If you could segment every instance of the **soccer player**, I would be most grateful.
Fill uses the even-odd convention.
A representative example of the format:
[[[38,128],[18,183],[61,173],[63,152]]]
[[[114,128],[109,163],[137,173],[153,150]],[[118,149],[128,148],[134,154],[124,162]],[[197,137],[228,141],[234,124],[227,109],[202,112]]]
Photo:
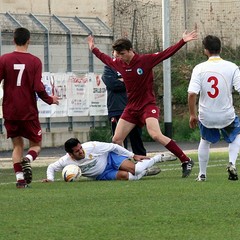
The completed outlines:
[[[79,140],[75,138],[70,138],[65,142],[64,146],[67,153],[57,161],[49,165],[47,169],[47,178],[42,180],[45,182],[53,182],[55,172],[62,171],[64,167],[71,164],[75,164],[81,168],[82,176],[88,177],[97,180],[139,180],[144,176],[148,175],[148,169],[152,167],[155,163],[175,160],[177,159],[172,159],[172,157],[165,154],[157,155],[149,159],[148,157],[140,155],[136,155],[118,144],[93,141],[88,142],[81,144]],[[131,159],[137,161],[134,163]]]
[[[127,97],[126,88],[122,78],[120,74],[113,69],[107,66],[104,66],[104,70],[102,75],[102,79],[105,85],[106,85],[107,93],[107,100],[108,116],[111,126],[112,134],[114,135],[117,124],[125,107],[126,107],[127,101]],[[142,133],[142,128],[135,126],[130,132],[128,136],[130,140],[131,144],[132,150],[135,154],[142,155],[146,155],[146,150],[143,144],[142,137],[141,139]],[[124,146],[127,150],[128,146],[128,141],[127,137],[124,141]]]
[[[48,104],[58,104],[58,96],[48,96],[48,95],[41,80],[42,72],[42,64],[39,58],[27,52],[30,41],[30,33],[28,29],[20,27],[14,31],[14,35],[15,51],[1,56],[0,59],[0,84],[3,80],[3,113],[4,123],[7,133],[7,137],[11,138],[13,146],[12,158],[13,162],[13,166],[16,176],[17,182],[16,184],[17,188],[26,188],[32,180],[32,171],[30,163],[31,162],[36,159],[41,149],[42,132],[38,116],[38,111],[37,107],[36,94],[44,101]],[[24,144],[23,138],[29,139],[29,149],[26,156],[23,158]]]
[[[188,89],[188,100],[190,117],[189,122],[191,128],[195,128],[198,123],[200,130],[201,138],[198,149],[199,167],[199,174],[196,180],[199,181],[206,181],[206,173],[209,160],[210,145],[219,141],[221,132],[224,139],[229,145],[229,162],[227,169],[229,175],[228,180],[238,180],[237,170],[235,166],[240,147],[240,124],[239,119],[235,112],[233,104],[232,91],[234,86],[236,91],[240,92],[240,71],[238,66],[231,62],[224,60],[220,57],[221,45],[220,39],[216,36],[208,35],[203,40],[204,53],[208,58],[208,60],[194,67]],[[199,98],[198,116],[197,117],[196,105],[198,94]]]
[[[119,39],[114,42],[112,47],[116,58],[114,59],[100,51],[94,44],[94,38],[90,35],[88,38],[88,42],[89,48],[95,56],[99,58],[102,62],[118,71],[123,77],[127,92],[128,102],[126,107],[118,122],[114,137],[112,142],[122,145],[123,141],[132,129],[137,125],[142,128],[146,124],[147,130],[152,139],[158,142],[167,148],[171,152],[179,158],[182,163],[182,177],[184,178],[190,175],[194,162],[187,156],[184,153],[174,141],[162,133],[160,127],[158,119],[159,119],[159,109],[156,105],[156,101],[153,89],[153,67],[174,54],[189,41],[197,39],[197,34],[195,30],[189,33],[184,32],[183,37],[179,42],[163,51],[152,54],[143,54],[141,55],[134,52],[132,44],[128,39],[124,38]]]

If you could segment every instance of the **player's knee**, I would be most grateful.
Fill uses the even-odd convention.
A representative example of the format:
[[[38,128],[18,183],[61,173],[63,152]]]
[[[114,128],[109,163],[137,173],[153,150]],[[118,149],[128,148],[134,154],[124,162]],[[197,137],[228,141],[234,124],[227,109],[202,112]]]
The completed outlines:
[[[153,132],[149,133],[149,134],[154,141],[159,142],[162,144],[164,144],[166,140],[165,138],[167,138],[161,133],[156,132]]]
[[[128,180],[129,176],[127,171],[118,171],[117,176],[117,180]]]
[[[123,144],[123,140],[117,137],[113,136],[112,141],[112,142],[116,144],[121,145]]]
[[[159,135],[153,132],[150,134],[151,138],[155,141],[158,141],[159,137]]]

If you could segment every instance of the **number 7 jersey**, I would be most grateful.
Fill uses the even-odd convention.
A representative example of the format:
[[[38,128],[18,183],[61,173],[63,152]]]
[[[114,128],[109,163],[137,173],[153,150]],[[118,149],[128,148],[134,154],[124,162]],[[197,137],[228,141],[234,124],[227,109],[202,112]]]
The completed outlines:
[[[43,84],[41,80],[42,76],[42,64],[40,59],[33,55],[29,53],[23,52],[18,52],[14,51],[14,52],[2,55],[0,58],[0,83],[3,79],[3,88],[4,92],[3,99],[3,115],[4,119],[13,120],[32,120],[38,118],[38,112],[36,100],[36,93],[42,93],[45,102],[51,105],[52,101],[52,97],[48,96],[46,92]]]
[[[216,57],[211,57],[206,61],[195,66],[192,73],[191,79],[189,84],[188,91],[196,94],[200,94],[199,99],[199,119],[204,126],[208,128],[223,128],[229,125],[235,118],[235,110],[233,104],[233,100],[232,95],[233,87],[236,91],[240,92],[240,71],[237,65],[231,62],[222,59],[218,56],[214,56]]]

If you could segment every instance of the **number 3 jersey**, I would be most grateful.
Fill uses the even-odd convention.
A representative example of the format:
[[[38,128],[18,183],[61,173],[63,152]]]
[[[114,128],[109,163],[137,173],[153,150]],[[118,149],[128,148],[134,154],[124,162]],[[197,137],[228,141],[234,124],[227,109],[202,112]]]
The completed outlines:
[[[38,112],[36,100],[36,92],[40,98],[48,104],[52,104],[53,101],[51,97],[46,93],[45,88],[41,80],[42,76],[42,64],[39,58],[29,53],[24,52],[20,52],[14,51],[14,52],[2,55],[0,58],[0,83],[3,79],[3,88],[4,92],[3,99],[3,115],[4,119],[13,120],[32,120],[38,118]]]
[[[224,60],[217,56],[215,57],[211,57],[206,61],[195,66],[193,70],[189,86],[188,91],[196,94],[200,94],[199,101],[199,119],[204,126],[208,128],[223,128],[227,126],[234,121],[235,117],[235,110],[233,104],[233,100],[232,95],[233,87],[236,91],[240,92],[240,73],[239,69],[237,65],[231,62]]]

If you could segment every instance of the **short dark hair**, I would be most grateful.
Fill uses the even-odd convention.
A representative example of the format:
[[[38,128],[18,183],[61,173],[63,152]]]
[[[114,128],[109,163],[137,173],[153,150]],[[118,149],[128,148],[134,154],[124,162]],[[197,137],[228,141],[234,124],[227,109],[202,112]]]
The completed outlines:
[[[221,42],[219,38],[215,36],[211,35],[209,35],[205,37],[202,42],[205,49],[208,50],[210,54],[219,54],[221,50]]]
[[[116,52],[120,52],[124,50],[131,50],[129,49],[133,48],[132,44],[130,40],[126,38],[121,38],[119,39],[118,39],[114,42],[112,46],[113,50],[118,51]]]
[[[30,38],[30,33],[28,29],[21,27],[20,28],[16,28],[14,32],[14,41],[16,45],[21,46],[25,45]]]
[[[71,138],[67,140],[64,145],[65,149],[66,152],[69,153],[73,153],[73,152],[72,148],[78,145],[79,143],[80,145],[80,141],[76,138]]]

